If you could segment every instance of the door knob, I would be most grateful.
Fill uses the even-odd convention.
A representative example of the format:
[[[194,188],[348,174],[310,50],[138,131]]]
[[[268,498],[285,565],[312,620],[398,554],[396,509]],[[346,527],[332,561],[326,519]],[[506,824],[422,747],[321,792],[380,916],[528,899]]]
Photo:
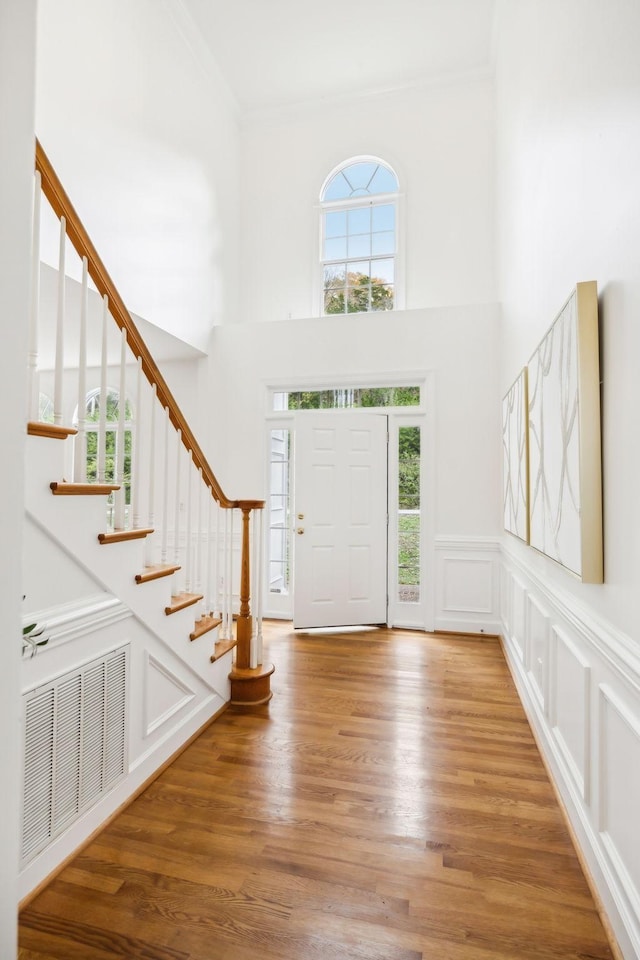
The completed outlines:
[[[300,527],[298,528],[297,529],[297,534],[300,535],[304,534],[304,528]]]

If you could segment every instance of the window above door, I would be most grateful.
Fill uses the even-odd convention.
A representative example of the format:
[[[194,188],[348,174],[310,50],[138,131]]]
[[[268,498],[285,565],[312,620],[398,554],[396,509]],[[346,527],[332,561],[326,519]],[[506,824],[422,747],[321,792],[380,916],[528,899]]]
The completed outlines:
[[[322,311],[325,315],[390,310],[397,306],[397,222],[399,187],[398,178],[390,166],[380,159],[367,157],[348,160],[330,173],[321,190],[321,261],[323,300]]]

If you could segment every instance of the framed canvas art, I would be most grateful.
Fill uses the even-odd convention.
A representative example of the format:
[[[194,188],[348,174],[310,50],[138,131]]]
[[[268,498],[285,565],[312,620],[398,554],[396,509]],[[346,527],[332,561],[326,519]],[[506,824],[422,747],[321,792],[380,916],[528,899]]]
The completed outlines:
[[[502,404],[503,483],[503,513],[505,530],[529,543],[529,485],[528,462],[528,422],[527,369],[524,368],[503,399]]]
[[[600,394],[597,284],[592,281],[577,285],[532,356],[528,364],[529,488],[530,542],[532,546],[565,567],[584,582],[599,583],[603,581]]]

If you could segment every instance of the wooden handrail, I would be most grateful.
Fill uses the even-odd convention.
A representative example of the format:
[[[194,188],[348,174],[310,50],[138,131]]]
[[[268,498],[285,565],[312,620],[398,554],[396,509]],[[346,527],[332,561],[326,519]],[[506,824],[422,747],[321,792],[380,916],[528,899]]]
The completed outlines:
[[[157,396],[163,407],[168,408],[170,419],[176,429],[181,431],[182,442],[190,453],[197,469],[201,469],[203,479],[222,508],[260,509],[264,507],[264,501],[255,500],[235,501],[228,498],[223,491],[214,473],[137,328],[118,291],[39,141],[36,139],[35,167],[40,172],[42,190],[58,218],[64,217],[66,221],[66,233],[80,258],[87,257],[88,271],[101,297],[107,296],[111,314],[119,328],[125,330],[127,342],[134,356],[142,361],[142,369],[149,383],[157,386]]]

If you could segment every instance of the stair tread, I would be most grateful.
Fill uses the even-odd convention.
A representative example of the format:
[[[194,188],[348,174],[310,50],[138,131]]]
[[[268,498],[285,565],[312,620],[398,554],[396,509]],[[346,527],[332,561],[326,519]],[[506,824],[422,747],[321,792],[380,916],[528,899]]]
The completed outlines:
[[[220,618],[209,615],[203,615],[200,619],[195,622],[194,629],[189,635],[189,639],[192,641],[197,639],[221,624],[222,620]]]
[[[194,594],[185,592],[171,597],[171,604],[165,607],[165,614],[168,616],[196,603],[204,598],[202,594]]]
[[[153,528],[136,528],[128,530],[116,530],[105,533],[98,534],[98,541],[104,545],[125,541],[140,539],[144,538],[154,532]]]
[[[84,483],[64,482],[50,482],[50,489],[54,495],[71,495],[90,496],[107,495],[120,489],[120,486],[116,484]]]
[[[27,424],[27,434],[31,436],[36,436],[63,440],[70,436],[78,434],[77,428],[73,427],[66,427],[42,421],[29,421]]]
[[[139,584],[149,582],[164,577],[169,576],[181,569],[180,565],[168,564],[156,564],[145,567],[142,573],[136,574],[135,581]]]
[[[236,638],[229,640],[219,640],[214,645],[214,652],[210,655],[210,660],[212,663],[221,658],[225,654],[236,647],[238,642]]]

